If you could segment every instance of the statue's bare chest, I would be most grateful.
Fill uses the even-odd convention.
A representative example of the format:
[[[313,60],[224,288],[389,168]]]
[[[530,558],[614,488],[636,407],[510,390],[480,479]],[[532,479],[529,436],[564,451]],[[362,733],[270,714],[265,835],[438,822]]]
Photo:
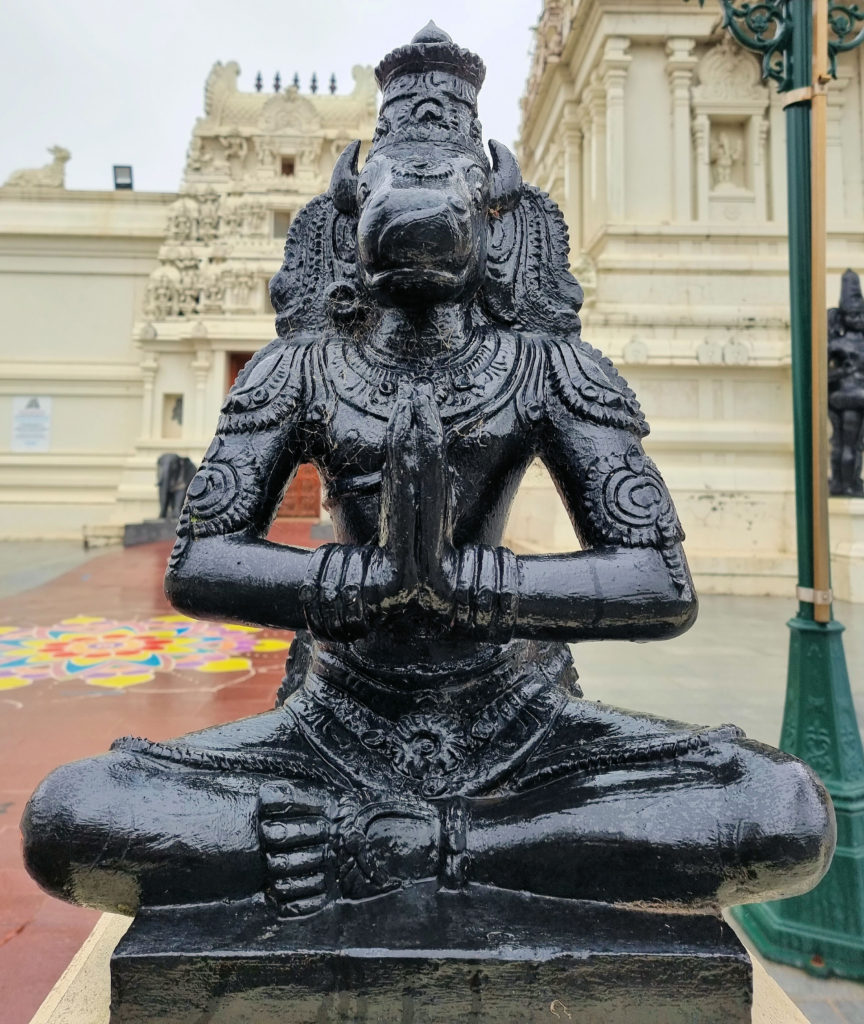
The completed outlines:
[[[525,390],[528,361],[518,338],[487,330],[461,353],[424,364],[396,361],[363,350],[362,343],[337,340],[326,343],[314,354],[310,368],[311,399],[306,409],[305,434],[308,453],[328,476],[379,469],[385,457],[387,426],[400,395],[410,395],[419,383],[427,380],[433,388],[444,428],[449,458],[454,467],[475,461],[479,448],[494,460],[499,450],[510,448],[506,441],[521,433],[517,406]]]
[[[362,351],[359,345],[338,340],[327,342],[309,355],[308,376],[310,401],[306,405],[303,426],[305,457],[315,463],[321,475],[327,503],[331,510],[347,501],[357,515],[375,520],[383,470],[386,461],[388,424],[399,397],[409,395],[421,381],[428,381],[433,388],[444,431],[444,443],[458,520],[472,519],[477,509],[495,510],[513,488],[511,482],[520,477],[531,457],[530,422],[524,411],[526,395],[533,392],[529,385],[531,362],[518,338],[488,331],[463,353],[427,367],[386,361]]]

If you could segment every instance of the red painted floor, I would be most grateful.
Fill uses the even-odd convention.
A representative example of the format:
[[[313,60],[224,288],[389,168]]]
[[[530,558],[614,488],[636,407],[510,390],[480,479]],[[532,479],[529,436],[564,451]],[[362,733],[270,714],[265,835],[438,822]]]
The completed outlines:
[[[104,752],[116,737],[129,733],[162,739],[271,708],[284,665],[287,634],[202,627],[159,617],[174,616],[162,593],[162,578],[171,543],[160,543],[107,553],[44,585],[0,601],[0,817],[0,1018],[7,1024],[27,1024],[96,921],[99,913],[71,906],[44,895],[22,868],[18,825],[26,800],[39,781],[60,763]],[[314,546],[307,521],[279,521],[270,536],[281,543]]]

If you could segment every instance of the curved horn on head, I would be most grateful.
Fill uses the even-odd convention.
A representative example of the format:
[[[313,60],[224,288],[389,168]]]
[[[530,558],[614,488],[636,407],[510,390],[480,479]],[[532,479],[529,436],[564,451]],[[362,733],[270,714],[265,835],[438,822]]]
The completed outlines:
[[[361,140],[357,139],[348,144],[339,157],[335,165],[330,182],[329,192],[334,204],[339,211],[348,214],[357,214],[357,198],[356,194],[358,174],[358,158]]]
[[[517,162],[514,156],[506,146],[490,138],[488,144],[492,159],[491,193],[490,202],[492,208],[502,210],[511,210],[519,203],[522,185],[522,176]]]

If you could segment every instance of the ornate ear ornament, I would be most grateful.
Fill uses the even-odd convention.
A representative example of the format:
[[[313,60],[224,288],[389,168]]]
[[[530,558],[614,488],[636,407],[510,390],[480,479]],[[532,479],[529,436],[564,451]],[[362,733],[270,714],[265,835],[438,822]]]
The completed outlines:
[[[358,282],[356,264],[356,217],[339,209],[332,194],[328,193],[317,197],[307,204],[294,220],[288,233],[282,266],[270,283],[271,302],[277,313],[276,326],[278,335],[284,339],[297,332],[318,331],[326,328],[334,322],[345,323],[354,319],[361,310],[362,287]]]
[[[329,193],[337,209],[343,213],[356,216],[357,212],[357,202],[358,158],[361,141],[357,139],[348,144],[336,162],[330,182]]]
[[[507,147],[496,141],[490,139],[488,144],[492,159],[490,208],[498,212],[509,211],[515,208],[521,198],[522,180],[521,172],[514,156]]]
[[[582,289],[569,270],[569,238],[562,214],[547,194],[530,185],[521,184],[517,201],[510,210],[503,207],[489,218],[486,277],[481,295],[485,308],[493,319],[525,329],[567,334],[577,332],[581,326],[578,315],[583,299]],[[503,147],[490,143],[494,158],[498,161],[497,178],[502,197],[510,194],[514,186],[514,175],[519,173],[513,158]],[[509,167],[502,154],[506,152],[513,164]],[[493,173],[493,191],[497,183]]]

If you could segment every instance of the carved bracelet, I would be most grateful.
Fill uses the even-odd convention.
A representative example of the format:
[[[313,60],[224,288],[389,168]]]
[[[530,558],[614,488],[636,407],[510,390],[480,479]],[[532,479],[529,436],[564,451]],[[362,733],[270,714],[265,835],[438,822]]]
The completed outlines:
[[[335,641],[343,641],[363,636],[369,629],[367,610],[364,599],[364,586],[372,553],[369,546],[346,546],[335,543],[322,545],[313,552],[309,560],[299,594],[301,604],[309,630],[318,638]]]
[[[518,568],[515,554],[506,547],[493,547],[482,545],[469,545],[460,550],[454,592],[454,624],[457,631],[488,642],[506,643],[513,637],[518,615]]]

